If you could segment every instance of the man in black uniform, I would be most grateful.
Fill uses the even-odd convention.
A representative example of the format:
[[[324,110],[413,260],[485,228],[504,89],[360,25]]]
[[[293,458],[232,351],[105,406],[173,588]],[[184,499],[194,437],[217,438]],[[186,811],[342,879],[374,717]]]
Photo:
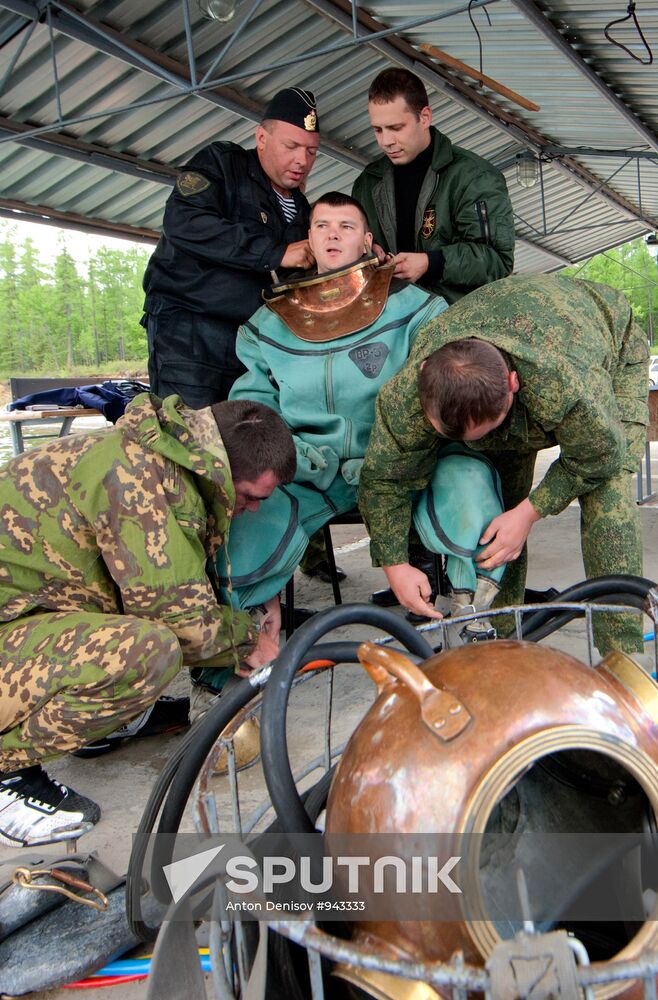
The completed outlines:
[[[180,174],[165,207],[163,233],[147,267],[143,281],[146,297],[142,322],[148,332],[149,376],[152,391],[163,397],[177,392],[189,407],[201,408],[226,399],[233,382],[245,370],[235,355],[236,331],[262,304],[261,292],[272,285],[271,271],[281,268],[306,269],[315,262],[308,244],[309,205],[301,191],[313,165],[319,144],[318,117],[313,93],[296,88],[279,91],[266,108],[262,124],[256,128],[256,150],[246,150],[231,142],[214,142],[198,152]]]

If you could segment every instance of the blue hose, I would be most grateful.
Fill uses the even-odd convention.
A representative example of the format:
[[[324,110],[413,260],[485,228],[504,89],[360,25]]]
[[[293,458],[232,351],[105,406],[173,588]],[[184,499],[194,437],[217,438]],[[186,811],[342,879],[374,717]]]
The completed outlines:
[[[146,974],[150,973],[151,963],[151,958],[146,958],[140,959],[133,959],[117,960],[109,963],[101,969],[95,972],[91,978],[114,976],[124,976]],[[207,972],[211,971],[210,957],[207,955],[199,955],[202,971]]]

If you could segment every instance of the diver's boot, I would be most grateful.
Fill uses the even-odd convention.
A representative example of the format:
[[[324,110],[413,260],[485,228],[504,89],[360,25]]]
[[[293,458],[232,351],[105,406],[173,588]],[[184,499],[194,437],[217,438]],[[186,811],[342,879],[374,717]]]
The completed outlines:
[[[196,668],[190,671],[191,688],[190,693],[190,720],[192,724],[205,715],[216,700],[226,694],[243,680],[229,668]],[[256,763],[260,756],[260,726],[257,718],[249,717],[238,729],[233,736],[233,746],[236,770],[240,771]],[[214,768],[216,774],[226,774],[228,770],[228,752],[225,747],[221,752]],[[257,630],[259,630],[266,610],[263,606],[256,606],[248,609]]]
[[[189,715],[190,703],[187,697],[174,697],[163,695],[143,712],[135,718],[123,724],[107,736],[95,740],[72,752],[75,757],[88,758],[100,756],[117,749],[127,740],[177,732],[190,725]]]
[[[453,617],[466,614],[472,611],[483,611],[489,608],[500,588],[491,578],[478,576],[475,594],[471,591],[461,591],[453,592],[451,603],[451,613]],[[476,642],[492,640],[496,638],[496,630],[487,618],[479,618],[465,624],[460,633],[460,637],[463,642]]]
[[[38,764],[0,775],[0,844],[18,847],[31,846],[55,842],[66,839],[76,839],[91,828],[100,818],[100,808],[95,802],[53,779]]]
[[[332,578],[326,552],[324,532],[319,528],[309,539],[309,543],[300,562],[299,569],[306,577],[318,579],[322,582],[332,584]],[[336,578],[340,583],[347,578],[346,572],[336,565]]]
[[[257,718],[251,717],[244,722],[233,736],[233,743],[236,770],[240,771],[256,763],[260,756],[260,726]],[[233,674],[224,685],[221,691],[215,691],[192,680],[190,699],[190,719],[192,723],[203,717],[216,700],[233,688],[241,679]],[[214,768],[216,774],[226,774],[228,770],[228,752],[225,747],[221,752]]]

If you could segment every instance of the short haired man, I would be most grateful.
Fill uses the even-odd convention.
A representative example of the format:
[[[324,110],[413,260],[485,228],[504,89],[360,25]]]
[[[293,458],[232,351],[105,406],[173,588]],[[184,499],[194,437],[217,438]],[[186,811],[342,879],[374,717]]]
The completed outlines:
[[[271,100],[256,131],[256,150],[246,150],[232,142],[214,142],[199,151],[180,174],[165,207],[162,236],[144,274],[145,306],[142,322],[148,332],[150,389],[162,397],[177,392],[190,407],[199,408],[226,399],[232,384],[244,369],[235,355],[236,330],[262,303],[262,290],[272,286],[271,270],[310,267],[314,262],[307,242],[308,202],[302,193],[319,147],[319,126],[314,94],[296,87],[279,91]]]
[[[276,656],[277,644],[264,632],[256,638],[250,615],[219,604],[206,564],[225,543],[231,518],[256,508],[279,485],[294,476],[295,452],[289,430],[274,411],[257,403],[225,402],[197,411],[186,408],[177,397],[161,399],[145,394],[136,397],[113,430],[66,437],[13,458],[0,472],[0,541],[3,549],[0,582],[0,843],[19,846],[56,839],[63,826],[97,822],[101,811],[95,803],[50,779],[40,764],[112,732],[150,706],[183,665],[217,662],[239,670],[257,666]]]
[[[309,239],[319,273],[275,288],[266,303],[238,332],[237,351],[248,370],[232,388],[232,399],[256,399],[279,412],[292,431],[298,460],[294,482],[274,493],[250,522],[256,530],[247,533],[239,522],[232,528],[228,549],[234,597],[244,608],[274,598],[293,574],[313,533],[335,515],[355,508],[359,475],[375,414],[376,391],[401,368],[422,326],[448,308],[445,301],[393,277],[392,266],[379,267],[370,251],[372,238],[361,206],[348,196],[333,191],[321,197],[312,208]],[[489,463],[467,461],[479,467],[475,475],[493,480]],[[489,523],[478,508],[475,536]],[[224,554],[218,553],[218,573],[224,577]]]
[[[359,503],[370,534],[373,563],[383,566],[392,588],[406,606],[437,615],[426,604],[428,584],[408,562],[406,541],[414,495],[425,485],[446,438],[465,441],[475,454],[484,453],[499,469],[506,511],[493,519],[480,538],[484,549],[476,555],[478,572],[489,572],[510,560],[496,604],[523,603],[527,536],[536,520],[560,512],[577,498],[581,508],[581,543],[586,577],[620,573],[642,574],[642,545],[637,510],[631,494],[631,478],[643,455],[648,417],[647,344],[644,332],[634,323],[630,305],[621,293],[603,285],[556,275],[510,276],[474,292],[432,323],[418,337],[406,367],[379,392],[376,421],[361,476]],[[634,615],[595,616],[595,636],[601,653],[617,648],[630,653],[643,650],[641,623]],[[531,489],[537,451],[557,445],[561,452],[537,488]]]
[[[371,223],[375,243],[393,256],[396,276],[415,282],[452,303],[474,289],[510,274],[513,266],[514,232],[512,208],[503,176],[490,162],[455,144],[432,126],[432,113],[424,83],[407,69],[391,68],[380,73],[371,84],[368,95],[368,111],[377,141],[384,154],[366,167],[354,184],[353,195],[361,202]]]

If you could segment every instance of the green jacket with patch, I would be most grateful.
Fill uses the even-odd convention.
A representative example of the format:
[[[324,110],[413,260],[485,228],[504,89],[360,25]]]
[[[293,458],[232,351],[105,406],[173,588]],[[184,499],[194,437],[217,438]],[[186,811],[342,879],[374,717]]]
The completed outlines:
[[[218,604],[205,564],[225,542],[236,497],[227,456],[211,410],[188,410],[175,395],[163,401],[143,393],[128,405],[126,413],[112,430],[68,436],[15,457],[0,470],[0,621],[8,622],[40,611],[79,611],[130,615],[166,624],[179,640],[187,665],[218,658],[223,665],[233,665],[253,647],[250,616]]]
[[[440,278],[417,282],[452,303],[476,288],[504,277],[512,272],[514,257],[514,229],[512,208],[503,174],[485,159],[453,143],[433,127],[431,131],[434,150],[431,167],[422,185],[416,211],[416,252],[441,250],[446,260]],[[396,216],[393,172],[395,168],[386,156],[381,156],[366,167],[356,180],[351,193],[365,208],[375,240],[388,252],[396,253]]]
[[[424,488],[432,475],[439,450],[445,442],[426,419],[418,396],[418,374],[423,360],[449,342],[474,336],[495,345],[505,354],[511,370],[517,371],[521,387],[503,424],[468,447],[489,454],[532,452],[558,445],[561,453],[528,498],[541,517],[559,513],[573,500],[624,471],[632,473],[640,462],[648,419],[647,336],[633,320],[630,306],[622,293],[607,286],[558,275],[512,276],[477,290],[431,322],[420,332],[406,366],[380,390],[377,400],[377,415],[360,478],[359,505],[371,538],[371,554],[375,565],[394,565],[407,562],[407,540],[415,492]]]

